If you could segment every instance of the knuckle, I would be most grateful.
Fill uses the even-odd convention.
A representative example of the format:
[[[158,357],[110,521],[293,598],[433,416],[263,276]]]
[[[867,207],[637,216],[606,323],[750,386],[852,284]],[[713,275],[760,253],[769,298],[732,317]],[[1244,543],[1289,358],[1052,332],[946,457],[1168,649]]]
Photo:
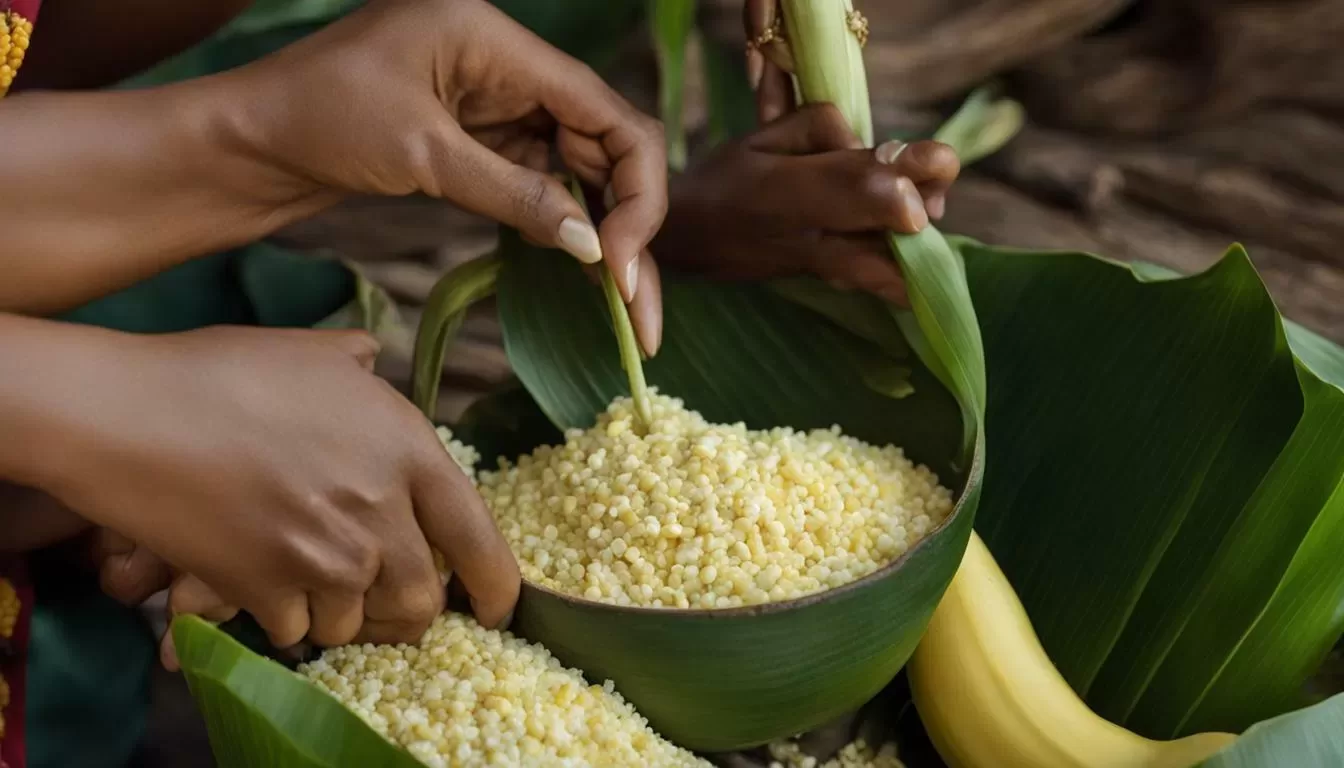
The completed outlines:
[[[906,151],[909,155],[911,164],[930,179],[951,179],[958,175],[960,168],[960,160],[955,150],[947,144],[931,140],[918,142],[909,146]]]
[[[443,609],[445,598],[441,583],[436,574],[432,574],[432,578],[421,579],[417,583],[404,586],[396,591],[395,600],[399,619],[408,623],[428,625]]]
[[[528,173],[518,184],[514,198],[514,213],[519,222],[533,222],[540,218],[548,191],[548,186],[542,176]]]

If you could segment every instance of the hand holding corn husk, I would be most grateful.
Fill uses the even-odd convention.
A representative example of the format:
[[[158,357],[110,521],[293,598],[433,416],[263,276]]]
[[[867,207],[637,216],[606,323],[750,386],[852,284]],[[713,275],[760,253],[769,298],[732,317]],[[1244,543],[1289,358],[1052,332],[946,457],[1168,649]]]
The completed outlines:
[[[883,238],[886,230],[915,233],[943,214],[945,195],[961,169],[955,152],[949,146],[933,141],[882,144],[875,150],[866,149],[837,109],[822,103],[794,110],[750,135],[722,147],[688,173],[673,180],[667,223],[653,245],[663,264],[735,279],[760,279],[805,273],[820,277],[843,289],[856,288],[904,305],[905,293],[898,268]]]

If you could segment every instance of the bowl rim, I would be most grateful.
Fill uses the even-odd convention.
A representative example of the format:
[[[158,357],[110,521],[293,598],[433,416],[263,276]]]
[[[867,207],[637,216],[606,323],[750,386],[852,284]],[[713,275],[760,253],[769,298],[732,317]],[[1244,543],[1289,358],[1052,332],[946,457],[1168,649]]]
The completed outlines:
[[[779,614],[803,609],[867,587],[882,580],[901,567],[923,547],[953,524],[964,511],[968,491],[973,481],[982,481],[985,460],[984,452],[977,447],[973,452],[972,461],[963,481],[951,513],[913,547],[894,560],[865,576],[837,587],[782,601],[726,608],[678,608],[616,605],[563,593],[521,578],[523,592],[531,590],[555,599],[570,606],[614,614],[627,614],[721,620]]]

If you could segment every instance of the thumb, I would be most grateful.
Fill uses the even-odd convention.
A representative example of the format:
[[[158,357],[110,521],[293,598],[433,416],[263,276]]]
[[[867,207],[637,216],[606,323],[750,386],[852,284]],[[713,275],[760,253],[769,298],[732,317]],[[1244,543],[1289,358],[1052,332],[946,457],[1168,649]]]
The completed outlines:
[[[437,188],[429,193],[448,199],[459,206],[517,229],[529,240],[550,247],[561,248],[585,264],[595,263],[603,259],[599,235],[579,204],[561,182],[548,174],[513,163],[476,141],[447,118],[440,132],[441,151],[431,153],[431,174]]]
[[[381,344],[376,337],[366,331],[350,329],[279,329],[268,331],[274,334],[289,334],[306,341],[328,345],[350,356],[363,367],[372,372],[377,357],[381,350]]]

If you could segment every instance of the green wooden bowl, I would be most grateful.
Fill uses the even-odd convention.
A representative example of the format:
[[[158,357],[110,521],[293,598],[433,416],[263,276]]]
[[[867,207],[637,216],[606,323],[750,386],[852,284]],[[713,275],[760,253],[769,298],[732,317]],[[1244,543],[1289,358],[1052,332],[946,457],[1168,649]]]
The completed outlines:
[[[720,610],[686,610],[622,607],[572,597],[525,582],[512,630],[545,646],[566,665],[582,669],[593,683],[610,679],[660,734],[685,747],[706,753],[747,748],[809,730],[861,706],[888,684],[908,660],[956,569],[968,539],[979,494],[981,466],[976,463],[949,519],[901,558],[869,576],[842,587],[787,602]]]

